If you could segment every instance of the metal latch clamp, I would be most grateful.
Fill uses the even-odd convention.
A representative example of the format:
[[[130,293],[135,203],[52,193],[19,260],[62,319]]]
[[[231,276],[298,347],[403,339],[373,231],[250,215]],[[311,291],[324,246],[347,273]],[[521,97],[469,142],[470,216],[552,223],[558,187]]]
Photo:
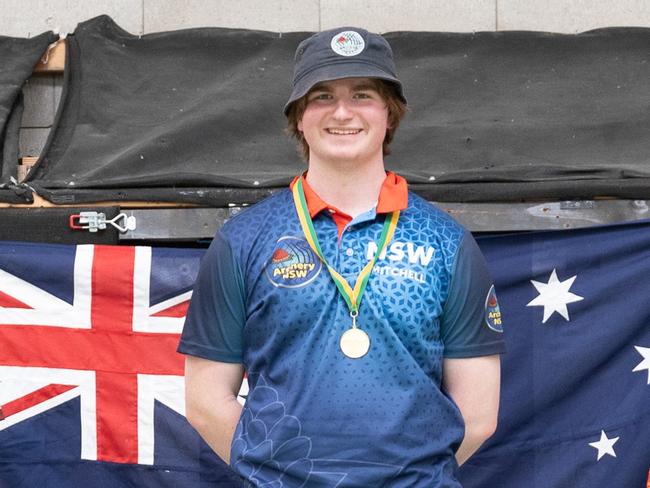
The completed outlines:
[[[105,213],[91,211],[89,212],[81,212],[78,214],[70,215],[69,220],[69,227],[74,230],[87,230],[90,232],[96,232],[107,229],[107,225],[111,225],[121,233],[125,233],[136,229],[136,220],[134,216],[129,216],[125,213],[121,213],[107,221]],[[117,223],[123,219],[123,225]]]

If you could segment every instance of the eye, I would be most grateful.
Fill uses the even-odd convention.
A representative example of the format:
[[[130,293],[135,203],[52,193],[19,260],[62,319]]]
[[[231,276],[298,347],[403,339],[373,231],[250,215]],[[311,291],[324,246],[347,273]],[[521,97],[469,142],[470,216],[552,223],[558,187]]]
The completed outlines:
[[[317,92],[310,95],[309,99],[310,103],[312,101],[320,100],[318,101],[329,100],[332,98],[332,95],[328,93],[324,92]]]
[[[355,99],[373,99],[374,97],[374,93],[369,91],[364,91],[360,92],[357,92],[354,96]]]

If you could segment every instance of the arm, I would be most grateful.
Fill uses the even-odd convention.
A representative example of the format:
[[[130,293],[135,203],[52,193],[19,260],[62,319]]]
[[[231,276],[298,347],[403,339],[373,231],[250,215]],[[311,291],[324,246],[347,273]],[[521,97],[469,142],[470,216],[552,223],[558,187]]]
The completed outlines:
[[[234,432],[242,411],[242,407],[236,398],[243,379],[243,364],[218,362],[187,355],[185,366],[185,381],[186,417],[190,423],[213,450],[229,465],[230,459],[230,450]]]
[[[242,408],[236,399],[243,379],[243,362],[242,330],[246,320],[246,308],[243,278],[231,247],[226,238],[219,232],[203,257],[177,351],[186,355],[185,376],[186,418],[207,443],[227,464],[230,460],[230,448],[234,431],[240,416]]]
[[[498,355],[478,357],[453,359],[448,358],[443,360],[443,387],[459,408],[465,422],[465,436],[456,454],[456,458],[459,465],[463,464],[496,430],[500,387],[500,361]]]

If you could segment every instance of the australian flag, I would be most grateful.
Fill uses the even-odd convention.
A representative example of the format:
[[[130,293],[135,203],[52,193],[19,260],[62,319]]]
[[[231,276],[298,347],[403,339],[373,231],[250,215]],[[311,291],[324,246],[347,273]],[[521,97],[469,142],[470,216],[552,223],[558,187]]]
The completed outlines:
[[[149,247],[43,245],[2,242],[0,248],[0,488],[65,487],[211,487],[238,486],[231,473],[188,424],[184,416],[184,357],[175,351],[203,251],[194,249],[153,249]]]
[[[175,350],[203,250],[136,247],[38,245],[0,242],[0,488],[47,487],[230,487],[239,483],[185,420],[183,397],[183,358]],[[569,231],[528,233],[479,238],[496,283],[508,351],[502,358],[502,390],[498,432],[461,469],[460,476],[465,488],[645,488],[650,462],[650,226],[648,222]]]
[[[650,463],[650,223],[641,222],[568,231],[542,232],[480,238],[479,242],[495,280],[504,324],[507,353],[502,356],[502,389],[498,430],[482,449],[461,468],[461,480],[466,488],[646,488]]]

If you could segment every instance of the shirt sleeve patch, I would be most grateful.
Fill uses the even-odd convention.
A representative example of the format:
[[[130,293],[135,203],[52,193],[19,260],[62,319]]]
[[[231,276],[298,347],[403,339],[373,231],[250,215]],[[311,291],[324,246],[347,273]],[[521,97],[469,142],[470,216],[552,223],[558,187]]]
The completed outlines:
[[[492,285],[489,290],[486,298],[485,307],[485,321],[488,327],[492,330],[501,333],[503,332],[503,327],[501,314],[496,294],[494,285]]]

